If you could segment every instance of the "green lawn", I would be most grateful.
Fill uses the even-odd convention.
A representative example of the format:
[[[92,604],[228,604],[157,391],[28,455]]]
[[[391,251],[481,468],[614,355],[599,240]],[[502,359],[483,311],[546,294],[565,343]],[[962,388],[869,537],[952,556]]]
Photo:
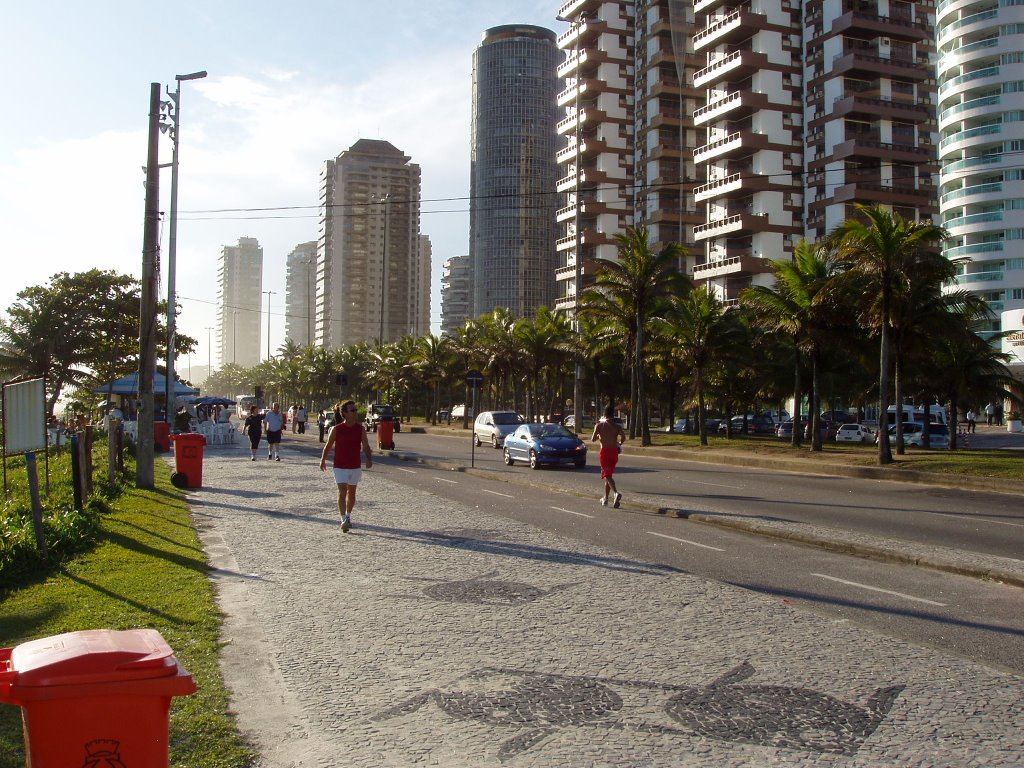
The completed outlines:
[[[102,516],[100,540],[93,550],[74,558],[49,577],[7,593],[0,603],[0,645],[7,648],[28,640],[83,629],[127,629],[147,627],[159,630],[200,687],[194,696],[175,699],[171,711],[171,765],[182,768],[240,768],[253,765],[255,755],[242,739],[228,708],[228,697],[218,665],[221,617],[216,606],[202,547],[192,526],[182,492],[170,485],[168,466],[157,461],[157,487],[150,491],[129,489],[113,503],[113,511]],[[23,768],[25,761],[19,708],[3,704],[0,708],[0,768]]]

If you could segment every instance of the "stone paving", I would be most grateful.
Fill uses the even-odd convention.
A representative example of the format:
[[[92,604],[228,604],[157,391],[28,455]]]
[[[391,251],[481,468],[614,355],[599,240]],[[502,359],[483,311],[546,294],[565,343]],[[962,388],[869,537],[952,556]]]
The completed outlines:
[[[282,462],[248,461],[246,452],[230,447],[207,447],[203,487],[188,494],[226,617],[223,664],[241,726],[259,748],[262,768],[357,766],[905,766],[1024,766],[1024,679],[802,610],[791,603],[630,558],[476,510],[388,480],[386,465],[363,473],[352,533],[341,534],[333,478],[318,471],[316,460],[285,442]]]

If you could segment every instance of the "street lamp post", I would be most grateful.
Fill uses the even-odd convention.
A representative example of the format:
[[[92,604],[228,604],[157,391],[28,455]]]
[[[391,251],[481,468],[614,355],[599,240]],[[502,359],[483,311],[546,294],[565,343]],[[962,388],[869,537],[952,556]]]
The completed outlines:
[[[237,328],[236,330],[238,310],[234,310],[232,313],[232,362],[234,365],[237,361],[237,350],[236,346],[237,338]]]
[[[205,328],[208,332],[208,367],[207,378],[212,374],[212,333],[213,327],[209,326]]]
[[[276,293],[273,291],[268,290],[261,292],[267,295],[268,299],[267,308],[267,360],[271,359],[270,323],[271,321],[271,296]]]
[[[387,254],[388,216],[388,203],[391,197],[391,193],[387,193],[382,196],[375,194],[371,196],[374,201],[384,205],[384,222],[382,252],[381,290],[380,299],[380,321],[378,339],[378,346],[383,346],[385,315],[385,290],[387,282]]]
[[[581,100],[581,82],[580,41],[582,30],[587,20],[586,15],[581,13],[574,20],[558,14],[557,20],[570,23],[575,32],[574,42],[575,78],[574,110],[575,114],[574,137],[575,146],[574,265],[574,298],[573,321],[577,344],[577,355],[580,351],[581,330],[579,315],[582,283],[581,200],[581,133],[582,129]],[[573,411],[575,428],[577,432],[581,430],[583,413],[582,400],[583,366],[577,357],[574,376]]]
[[[172,147],[170,207],[167,271],[167,289],[168,293],[167,308],[167,353],[165,403],[165,420],[173,424],[173,412],[175,372],[176,296],[176,239],[177,217],[178,158],[180,119],[180,93],[182,81],[202,79],[207,76],[206,70],[182,75],[175,75],[176,88],[173,94],[166,86],[168,95],[171,100],[172,118],[171,133]]]
[[[306,309],[307,319],[307,346],[312,346],[312,325],[313,313],[312,290],[311,274],[310,269],[314,262],[313,257],[307,257],[305,262],[306,266],[306,279],[307,305]]]

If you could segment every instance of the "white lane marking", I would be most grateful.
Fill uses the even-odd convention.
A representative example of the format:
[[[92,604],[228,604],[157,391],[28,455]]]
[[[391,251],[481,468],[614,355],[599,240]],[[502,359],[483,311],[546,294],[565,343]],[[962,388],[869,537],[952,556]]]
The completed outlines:
[[[986,518],[954,513],[947,513],[935,512],[934,514],[956,518],[963,521],[978,522],[984,522],[992,524],[1009,526],[1014,527],[1024,528],[1024,523],[1016,523],[992,520]]]
[[[453,480],[448,479],[444,478],[436,477],[434,479],[438,481],[447,483],[452,484],[458,484],[458,482]]]
[[[511,499],[515,498],[514,496],[485,489],[481,489],[483,492]]]
[[[689,480],[686,484],[692,485],[696,485],[719,488],[734,489],[742,490],[747,486],[740,486],[723,484],[711,483],[693,480]]]
[[[551,507],[551,509],[569,514],[583,517],[593,519],[593,515],[591,515],[574,511],[557,507]]]
[[[811,575],[846,585],[890,595],[912,601],[924,603],[930,605],[941,607],[946,607],[947,604],[926,599],[898,592],[851,581],[819,573],[811,573]]]
[[[724,552],[725,550],[711,546],[659,533],[651,531],[646,532],[650,535],[663,538],[682,543],[719,552]]]
[[[396,467],[399,471],[403,471],[412,474],[416,474],[416,471],[400,467]]]

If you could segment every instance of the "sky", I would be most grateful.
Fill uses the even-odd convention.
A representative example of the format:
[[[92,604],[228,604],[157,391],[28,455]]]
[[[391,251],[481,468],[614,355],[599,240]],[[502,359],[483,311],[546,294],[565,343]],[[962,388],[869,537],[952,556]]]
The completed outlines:
[[[187,379],[190,365],[218,367],[216,313],[218,259],[223,245],[235,245],[239,237],[257,237],[264,250],[264,289],[270,292],[270,344],[273,352],[284,342],[286,256],[298,244],[316,239],[319,170],[361,138],[388,140],[422,167],[421,229],[433,246],[431,328],[437,334],[440,324],[440,282],[445,259],[467,253],[472,55],[487,28],[510,23],[537,24],[561,33],[567,26],[555,19],[561,0],[309,0],[288,4],[258,0],[178,0],[170,5],[130,0],[25,2],[0,0],[0,104],[4,104],[0,128],[0,311],[3,315],[23,288],[46,284],[54,274],[101,268],[141,277],[147,133],[150,83],[174,86],[176,75],[206,70],[209,77],[181,84],[176,285],[179,308],[178,330],[198,340],[198,350],[178,361],[177,370]],[[161,266],[166,265],[171,170],[161,171]],[[171,162],[171,140],[161,137],[160,163]],[[261,321],[262,355],[266,357],[266,315]],[[166,298],[166,269],[161,269],[161,295]]]

